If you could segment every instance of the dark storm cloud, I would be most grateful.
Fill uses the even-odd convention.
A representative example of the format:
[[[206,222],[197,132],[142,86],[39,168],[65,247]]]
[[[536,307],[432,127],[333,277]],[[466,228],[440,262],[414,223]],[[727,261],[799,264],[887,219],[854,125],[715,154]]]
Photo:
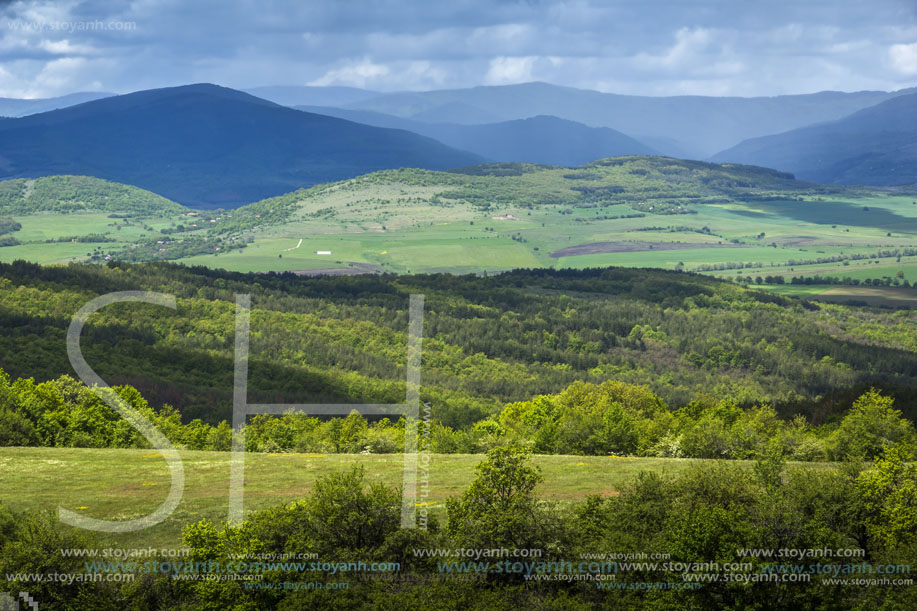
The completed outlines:
[[[521,1],[461,0],[449,3],[346,0],[231,1],[201,0],[34,1],[0,2],[0,96],[43,96],[90,89],[120,91],[200,81],[243,87],[267,84],[307,84],[352,85],[384,90],[474,86],[537,80],[624,93],[669,94],[761,95],[835,89],[893,89],[911,85],[917,77],[917,17],[912,0],[838,1],[736,0]]]

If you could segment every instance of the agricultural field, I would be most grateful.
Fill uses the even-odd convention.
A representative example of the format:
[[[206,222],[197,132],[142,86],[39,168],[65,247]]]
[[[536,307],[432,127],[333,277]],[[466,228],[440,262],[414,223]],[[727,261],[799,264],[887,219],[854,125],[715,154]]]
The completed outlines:
[[[386,171],[299,191],[232,210],[194,211],[171,202],[158,208],[148,200],[158,197],[145,191],[142,206],[136,196],[97,198],[85,206],[64,206],[49,203],[64,186],[55,183],[44,188],[40,213],[24,214],[25,206],[10,194],[0,213],[23,226],[11,235],[19,244],[0,248],[0,262],[21,259],[44,263],[111,260],[168,260],[234,271],[323,273],[418,272],[485,273],[521,268],[648,267],[700,272],[733,280],[766,275],[784,278],[819,275],[860,280],[889,278],[891,283],[917,282],[917,208],[915,196],[882,190],[815,185],[772,170],[647,157],[605,159],[577,168],[515,164],[493,164],[449,172],[413,170]],[[99,181],[83,188],[102,192],[132,188]]]
[[[797,297],[825,302],[840,303],[852,303],[858,305],[882,306],[895,308],[902,307],[912,308],[917,306],[917,295],[913,290],[906,288],[886,287],[848,286],[820,285],[751,285],[750,288],[770,291],[782,295]]]

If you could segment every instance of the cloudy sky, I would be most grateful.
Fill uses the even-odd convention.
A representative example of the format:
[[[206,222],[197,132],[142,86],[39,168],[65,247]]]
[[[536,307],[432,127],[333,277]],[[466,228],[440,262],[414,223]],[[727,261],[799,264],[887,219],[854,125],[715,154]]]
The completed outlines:
[[[0,97],[48,97],[78,91],[122,92],[195,82],[209,82],[239,88],[267,85],[346,85],[385,91],[437,89],[538,81],[618,93],[649,95],[689,94],[755,96],[835,90],[892,90],[917,85],[917,0],[498,0],[404,1],[382,0],[211,0],[0,1]]]

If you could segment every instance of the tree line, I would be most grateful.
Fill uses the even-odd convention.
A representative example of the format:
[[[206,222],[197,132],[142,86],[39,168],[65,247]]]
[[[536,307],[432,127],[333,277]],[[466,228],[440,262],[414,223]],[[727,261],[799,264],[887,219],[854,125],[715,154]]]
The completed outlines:
[[[599,385],[576,382],[556,395],[540,395],[530,400],[508,404],[496,415],[458,429],[436,421],[424,422],[418,448],[435,453],[481,453],[506,444],[515,444],[541,454],[555,454],[744,459],[760,458],[774,452],[798,461],[873,459],[890,447],[909,453],[917,451],[917,437],[913,424],[894,408],[894,399],[872,389],[857,398],[838,423],[814,427],[802,416],[783,421],[769,404],[743,409],[732,402],[704,394],[682,408],[672,410],[647,387],[611,381]],[[148,448],[148,442],[92,390],[69,376],[37,384],[31,378],[12,381],[0,370],[0,446],[88,447],[93,448]],[[403,453],[405,426],[403,417],[394,422],[387,418],[368,420],[355,410],[345,417],[319,418],[303,414],[257,415],[244,425],[246,450],[260,452],[352,453]],[[122,400],[156,426],[176,446],[192,450],[230,450],[231,430],[226,420],[212,426],[197,418],[184,424],[177,410],[168,404],[154,410],[136,389],[126,385],[114,388]]]

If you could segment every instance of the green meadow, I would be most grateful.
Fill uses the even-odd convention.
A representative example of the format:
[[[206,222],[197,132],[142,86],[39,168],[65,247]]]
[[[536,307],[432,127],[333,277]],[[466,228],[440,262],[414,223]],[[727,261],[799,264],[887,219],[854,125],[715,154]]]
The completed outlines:
[[[162,259],[235,271],[289,271],[347,273],[374,271],[480,273],[524,267],[581,268],[603,266],[648,267],[702,272],[727,278],[766,275],[785,277],[827,275],[861,280],[888,277],[917,282],[917,205],[913,197],[882,190],[813,185],[767,169],[646,157],[604,159],[578,168],[508,164],[481,165],[462,173],[403,170],[386,171],[303,190],[228,211],[192,211],[141,190],[81,177],[55,177],[42,189],[43,199],[0,204],[0,216],[8,216],[23,226],[12,235],[20,244],[0,248],[0,261],[24,259],[42,263],[120,259],[133,261]],[[70,184],[78,179],[83,199],[74,203]],[[54,199],[54,187],[71,199],[61,203]],[[79,237],[102,236],[105,241],[81,242]],[[30,204],[42,212],[24,214]]]
[[[820,301],[845,304],[852,303],[862,305],[913,308],[917,307],[917,293],[908,288],[834,285],[750,285],[750,288],[766,290],[787,296],[804,298]]]
[[[56,510],[59,506],[97,519],[120,520],[142,517],[155,509],[165,499],[170,483],[168,467],[160,454],[152,450],[22,447],[0,447],[0,470],[3,474],[0,502],[14,510]],[[354,465],[364,465],[368,483],[377,482],[401,488],[404,454],[280,454],[246,453],[244,501],[247,512],[307,497],[318,476],[347,471]],[[535,455],[532,462],[541,469],[545,479],[536,491],[541,498],[562,504],[583,501],[587,495],[614,496],[623,489],[642,471],[652,471],[672,477],[699,463],[710,462],[700,459]],[[184,497],[176,510],[166,521],[141,532],[103,535],[102,539],[114,545],[144,547],[179,547],[181,526],[205,518],[220,522],[228,513],[230,452],[181,451],[185,475]],[[429,463],[429,496],[417,499],[434,515],[443,515],[445,498],[459,495],[474,478],[474,467],[484,459],[484,455],[454,454],[433,454]],[[831,463],[799,463],[807,469],[831,469]],[[753,461],[730,461],[751,468]]]

